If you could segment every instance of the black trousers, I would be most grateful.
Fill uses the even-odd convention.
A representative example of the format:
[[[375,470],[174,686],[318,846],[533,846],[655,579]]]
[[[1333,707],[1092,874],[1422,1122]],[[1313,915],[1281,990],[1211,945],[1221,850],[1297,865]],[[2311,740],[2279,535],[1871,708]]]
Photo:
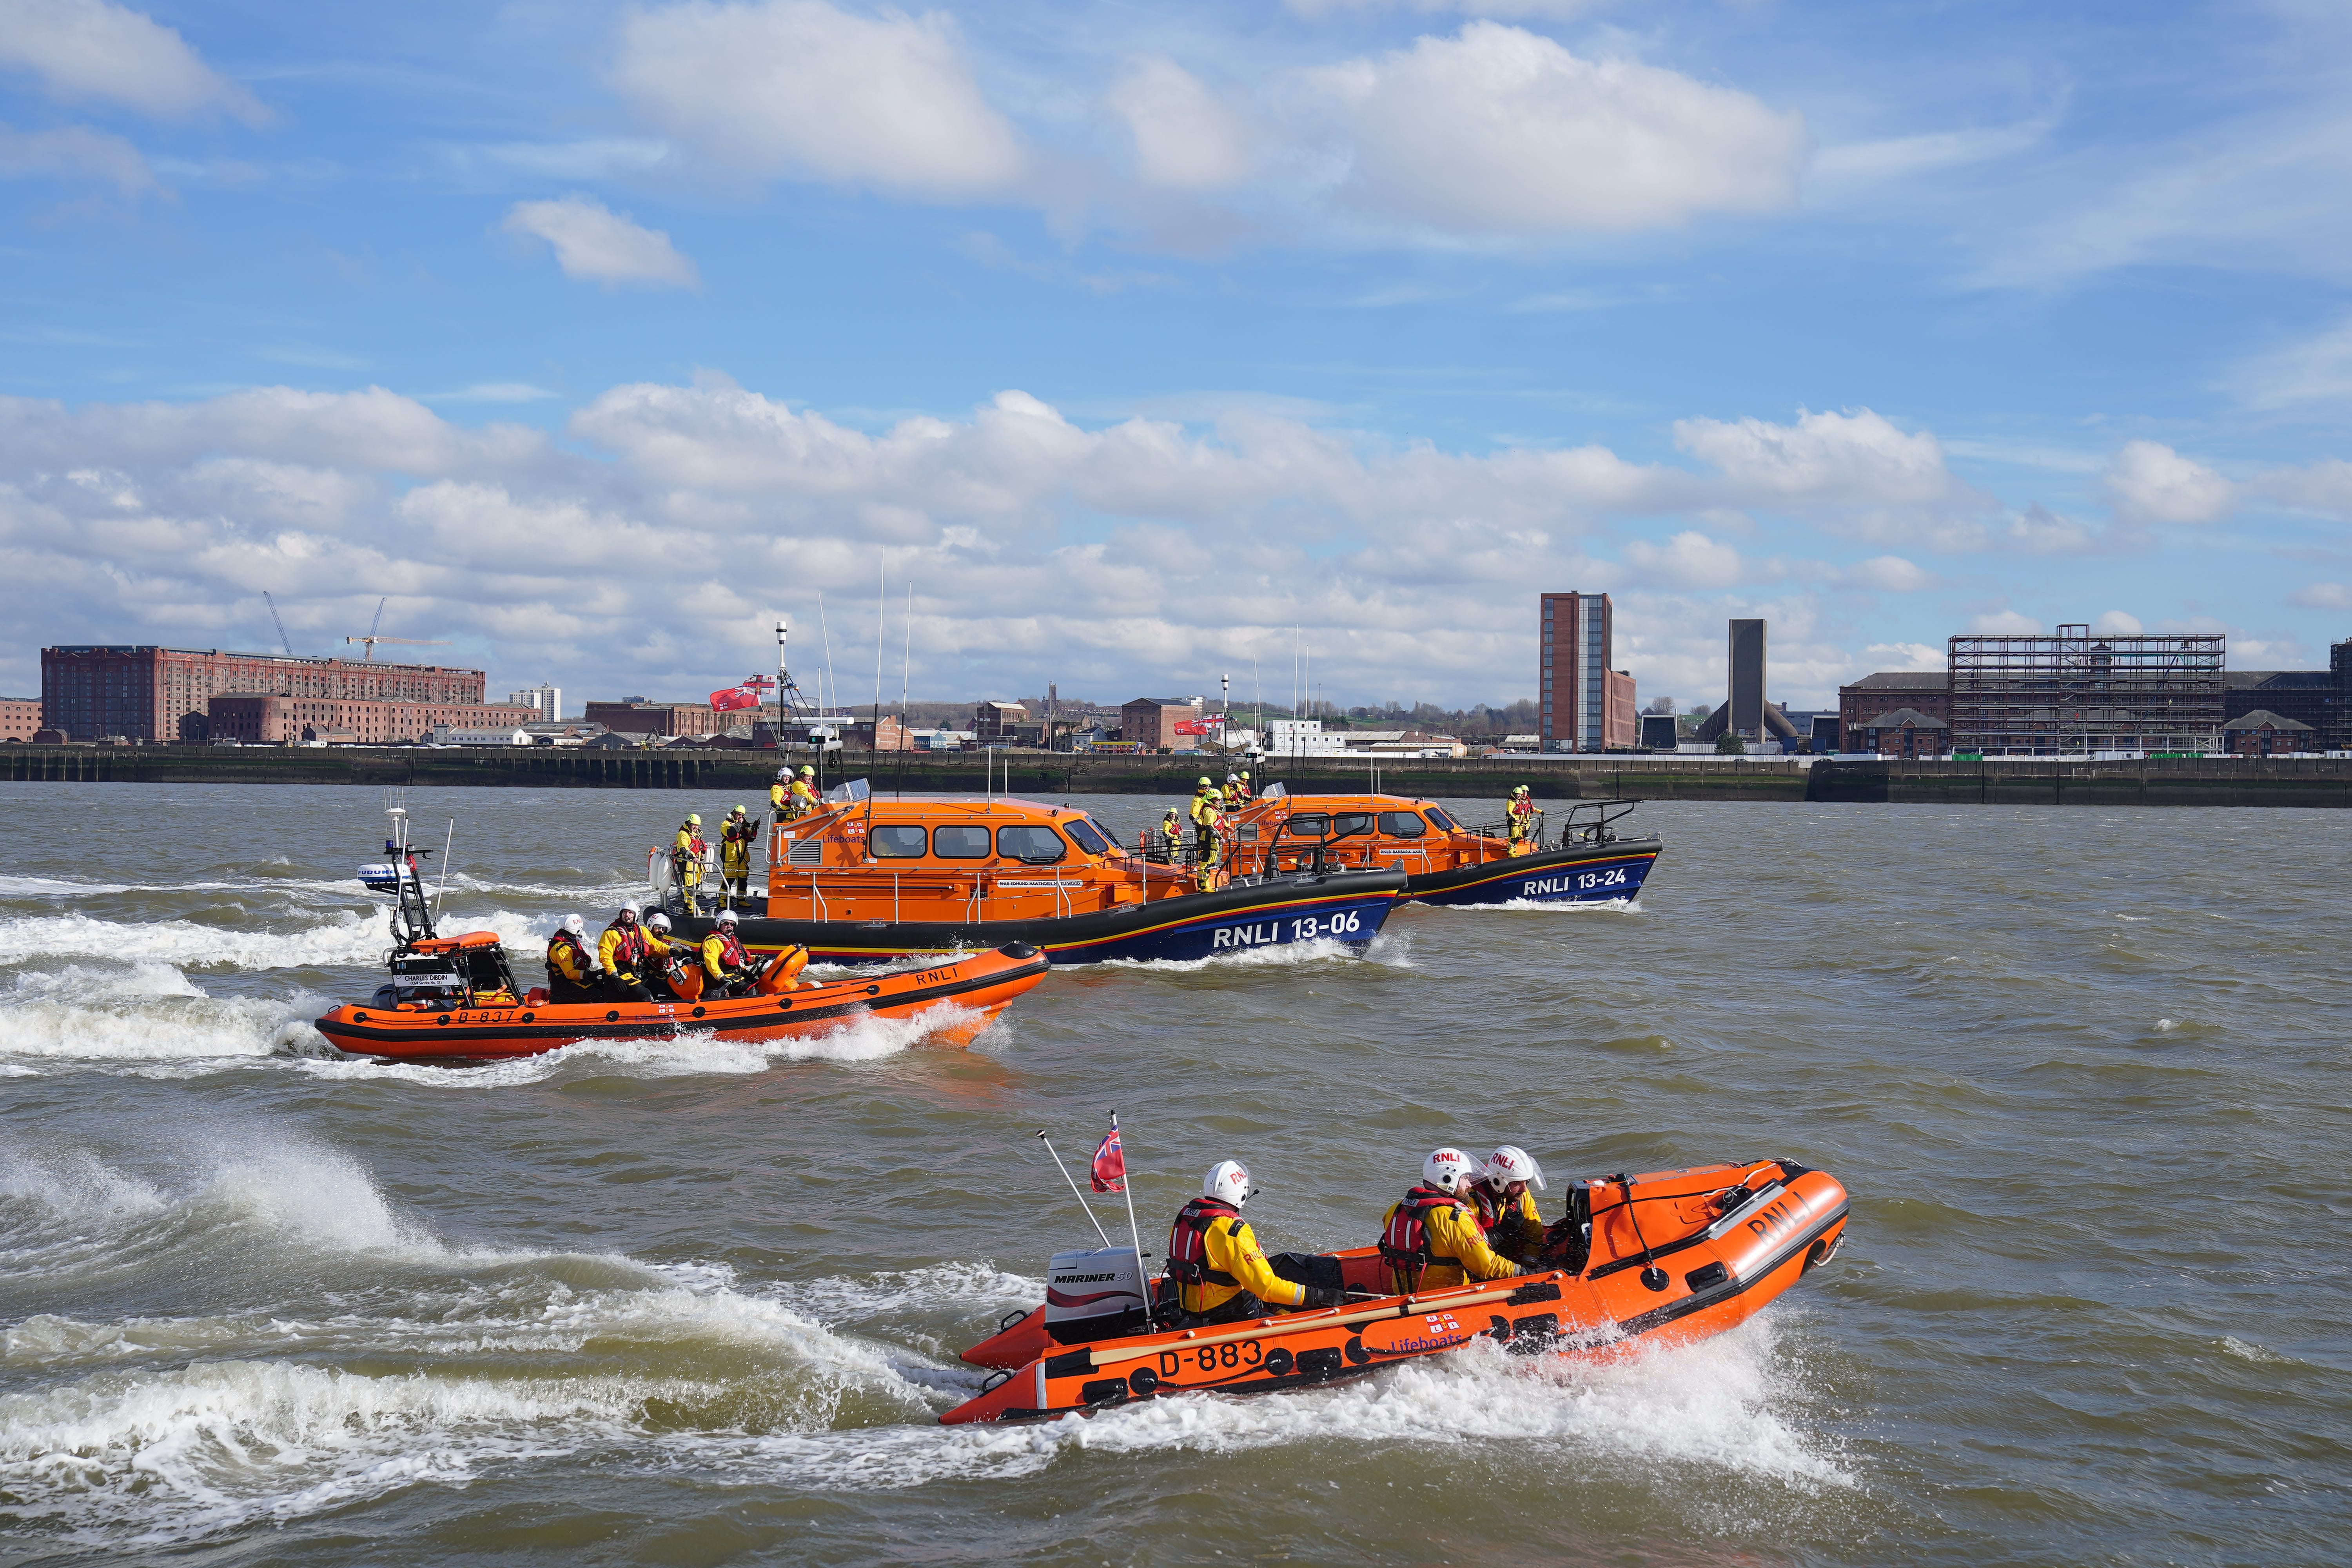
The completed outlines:
[[[602,993],[595,985],[575,984],[556,972],[549,974],[549,1002],[556,1005],[585,1003],[602,999]]]
[[[607,975],[603,984],[603,1000],[648,1002],[656,999],[649,988],[640,981],[625,980],[618,976]]]

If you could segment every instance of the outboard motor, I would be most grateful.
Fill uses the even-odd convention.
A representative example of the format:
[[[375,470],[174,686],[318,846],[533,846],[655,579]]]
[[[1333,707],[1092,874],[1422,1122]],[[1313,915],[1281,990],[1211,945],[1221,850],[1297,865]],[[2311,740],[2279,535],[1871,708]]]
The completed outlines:
[[[1059,1343],[1075,1343],[1149,1331],[1143,1270],[1134,1247],[1065,1251],[1053,1256],[1049,1268],[1044,1322],[1048,1336]]]

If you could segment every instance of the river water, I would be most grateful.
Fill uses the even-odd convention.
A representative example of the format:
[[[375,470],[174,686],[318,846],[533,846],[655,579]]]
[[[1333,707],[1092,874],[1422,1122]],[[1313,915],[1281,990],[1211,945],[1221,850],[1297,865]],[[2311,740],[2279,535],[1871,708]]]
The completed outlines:
[[[362,1563],[2294,1563],[2343,1561],[2352,1531],[2352,1338],[2346,889],[2352,884],[2352,814],[1719,805],[1644,806],[1668,853],[1631,909],[1400,912],[1367,959],[1325,950],[1056,973],[966,1052],[870,1026],[790,1047],[629,1044],[460,1072],[339,1059],[306,1020],[375,984],[383,912],[349,878],[383,836],[377,791],[285,786],[0,785],[0,1561]],[[1250,1213],[1270,1248],[1362,1245],[1433,1144],[1523,1142],[1555,1180],[1638,1168],[1784,1154],[1837,1173],[1855,1200],[1845,1249],[1749,1325],[1712,1342],[1600,1366],[1465,1352],[1341,1388],[1249,1401],[1172,1400],[1040,1427],[940,1429],[933,1418],[979,1383],[954,1352],[1040,1296],[1045,1256],[1093,1235],[1033,1134],[1081,1156],[1115,1106],[1127,1125],[1147,1247],[1213,1160],[1242,1157],[1262,1190]],[[445,930],[494,927],[527,953],[572,909],[600,924],[682,812],[732,804],[678,794],[440,790],[409,798],[430,840],[458,818]],[[1079,802],[1129,837],[1162,803],[1107,796]]]

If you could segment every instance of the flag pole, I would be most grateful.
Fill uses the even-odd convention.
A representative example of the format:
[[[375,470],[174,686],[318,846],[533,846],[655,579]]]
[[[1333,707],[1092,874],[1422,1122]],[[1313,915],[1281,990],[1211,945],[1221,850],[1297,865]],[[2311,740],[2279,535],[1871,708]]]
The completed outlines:
[[[1066,1166],[1051,1144],[1046,1133],[1043,1129],[1036,1134],[1045,1144],[1049,1153],[1062,1171],[1074,1194],[1081,1205],[1103,1242],[1105,1250],[1109,1250],[1112,1245],[1098,1221],[1093,1215],[1090,1207],[1076,1186],[1074,1179],[1067,1171]]]
[[[1143,1251],[1140,1247],[1139,1231],[1137,1226],[1132,1196],[1133,1166],[1128,1162],[1122,1135],[1120,1145],[1122,1163],[1127,1173],[1122,1188],[1126,1199],[1130,1223],[1130,1230],[1139,1270],[1142,1265]],[[1114,1109],[1110,1116],[1112,1129],[1115,1133],[1119,1131],[1118,1114]]]

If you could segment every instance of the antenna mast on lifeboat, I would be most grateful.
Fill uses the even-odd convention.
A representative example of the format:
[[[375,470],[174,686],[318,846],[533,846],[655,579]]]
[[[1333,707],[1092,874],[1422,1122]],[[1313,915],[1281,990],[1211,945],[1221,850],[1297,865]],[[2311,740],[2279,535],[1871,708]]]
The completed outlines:
[[[429,848],[418,849],[411,844],[408,816],[404,806],[394,805],[386,811],[393,826],[384,848],[391,858],[397,903],[391,918],[391,929],[396,951],[405,951],[417,942],[436,936],[435,921],[417,867],[417,856],[434,853]]]

